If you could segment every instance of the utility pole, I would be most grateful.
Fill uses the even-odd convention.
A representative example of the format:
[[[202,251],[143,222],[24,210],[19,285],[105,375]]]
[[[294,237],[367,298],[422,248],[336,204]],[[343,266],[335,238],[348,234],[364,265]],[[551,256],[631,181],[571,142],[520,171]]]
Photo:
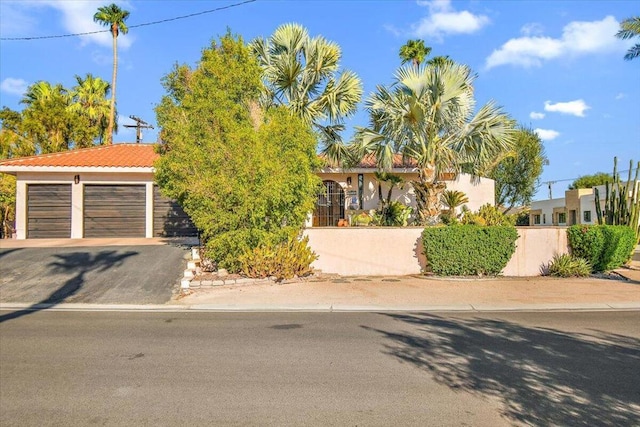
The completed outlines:
[[[548,184],[549,198],[550,199],[552,199],[552,185],[556,183],[556,181],[548,181],[547,184]]]
[[[134,125],[123,125],[124,127],[131,128],[136,128],[136,143],[140,143],[142,138],[142,134],[141,129],[154,129],[154,127],[143,120],[135,116],[131,115],[129,117],[137,123]]]

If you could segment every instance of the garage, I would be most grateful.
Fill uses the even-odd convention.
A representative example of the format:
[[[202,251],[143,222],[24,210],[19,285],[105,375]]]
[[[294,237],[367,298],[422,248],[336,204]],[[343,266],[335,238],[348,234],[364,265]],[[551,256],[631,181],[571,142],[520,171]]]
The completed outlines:
[[[158,186],[154,185],[154,193],[153,232],[155,237],[193,237],[197,236],[197,230],[189,217],[178,203],[167,198],[162,195]]]
[[[28,238],[69,238],[71,234],[71,184],[29,184],[27,187],[27,234]]]
[[[83,217],[84,237],[88,238],[105,237],[145,237],[146,223],[146,185],[127,185],[85,184],[84,189],[84,210]]]

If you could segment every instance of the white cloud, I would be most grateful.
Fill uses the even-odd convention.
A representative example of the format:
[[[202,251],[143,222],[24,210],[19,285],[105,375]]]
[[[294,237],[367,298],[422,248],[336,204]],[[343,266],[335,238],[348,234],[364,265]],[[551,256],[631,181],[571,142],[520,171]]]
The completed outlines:
[[[566,102],[560,102],[553,104],[550,101],[546,101],[544,105],[544,110],[550,112],[557,112],[562,114],[566,114],[573,115],[579,117],[583,117],[585,116],[584,112],[591,107],[586,104],[582,99]]]
[[[0,84],[0,90],[3,92],[14,95],[22,96],[27,90],[28,84],[25,80],[21,79],[11,78],[10,77],[4,79]]]
[[[541,35],[544,31],[544,27],[539,23],[529,23],[524,25],[521,29],[521,33],[526,36],[537,35]]]
[[[621,92],[622,93],[618,93],[615,97],[616,100],[619,100],[625,98],[627,95],[626,94]]]
[[[552,130],[536,128],[534,131],[543,141],[550,141],[556,138],[560,135],[560,133],[554,130]]]
[[[476,15],[466,10],[460,11],[456,11],[452,6],[450,0],[433,0],[431,1],[418,1],[417,5],[429,8],[429,14],[410,26],[410,34],[415,37],[426,38],[437,41],[442,41],[445,35],[466,34],[470,34],[476,32],[491,22],[488,17],[484,15]],[[390,29],[390,30],[398,34],[398,30]]]
[[[563,29],[562,36],[558,38],[545,37],[540,35],[533,36],[527,35],[523,37],[510,39],[498,49],[494,50],[486,60],[485,67],[489,69],[497,66],[510,64],[525,67],[541,66],[544,61],[565,57],[606,52],[624,51],[628,45],[628,41],[617,39],[615,35],[619,28],[619,24],[613,16],[607,16],[602,21],[582,22],[576,21],[568,23]]]
[[[529,116],[532,119],[537,120],[542,119],[546,116],[545,115],[544,113],[536,112],[531,112]]]
[[[38,26],[37,18],[32,15],[35,8],[41,9],[47,7],[52,8],[61,13],[61,27],[66,31],[73,34],[101,31],[101,32],[78,37],[82,45],[93,43],[110,48],[112,44],[112,37],[107,28],[94,22],[93,17],[101,3],[90,0],[55,0],[23,1],[15,2],[2,0],[2,36],[8,33],[17,36],[29,36]],[[126,49],[131,46],[133,39],[130,35],[124,35],[120,34],[117,41],[119,48]],[[131,5],[126,1],[115,0],[116,4],[127,10],[131,10]]]

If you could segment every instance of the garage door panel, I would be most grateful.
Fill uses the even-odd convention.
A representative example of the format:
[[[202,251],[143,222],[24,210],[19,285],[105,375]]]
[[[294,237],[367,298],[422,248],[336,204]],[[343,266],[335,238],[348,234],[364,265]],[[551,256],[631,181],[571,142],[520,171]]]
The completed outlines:
[[[84,190],[84,237],[145,237],[146,231],[146,185],[85,185]]]
[[[71,238],[71,184],[29,184],[27,187],[27,238]]]
[[[161,237],[182,237],[197,236],[197,229],[189,217],[178,203],[167,198],[162,195],[158,186],[154,186],[154,236]]]

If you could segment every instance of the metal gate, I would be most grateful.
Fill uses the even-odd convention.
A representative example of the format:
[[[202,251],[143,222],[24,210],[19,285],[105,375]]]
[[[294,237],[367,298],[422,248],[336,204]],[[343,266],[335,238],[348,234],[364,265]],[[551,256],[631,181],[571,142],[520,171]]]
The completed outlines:
[[[323,190],[318,195],[315,208],[313,215],[313,227],[333,226],[337,226],[338,220],[345,218],[345,195],[344,191],[338,183],[334,181],[323,181]]]

